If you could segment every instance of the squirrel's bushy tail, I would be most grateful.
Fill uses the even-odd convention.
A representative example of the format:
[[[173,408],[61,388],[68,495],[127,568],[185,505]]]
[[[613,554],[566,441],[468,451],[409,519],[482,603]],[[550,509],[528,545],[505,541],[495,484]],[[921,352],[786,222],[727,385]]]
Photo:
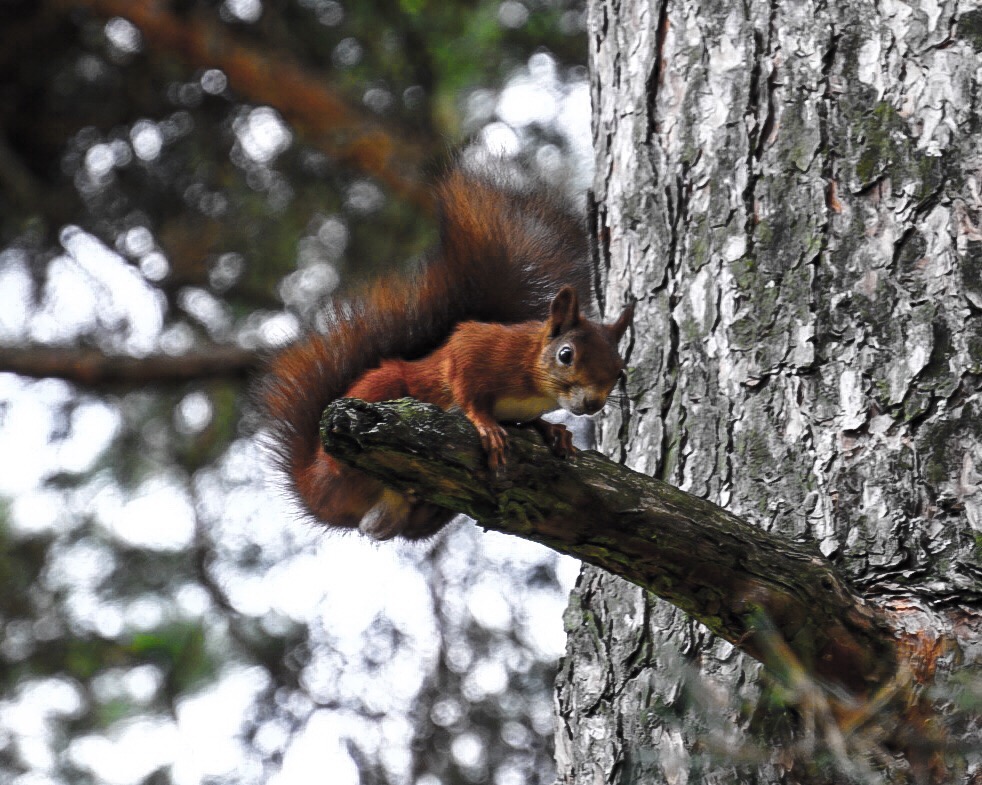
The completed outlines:
[[[452,171],[436,188],[440,215],[440,245],[415,274],[384,277],[350,299],[332,301],[325,312],[327,325],[322,332],[308,333],[273,357],[257,390],[268,433],[268,445],[290,492],[314,518],[325,518],[325,500],[318,495],[318,476],[311,476],[320,451],[319,422],[323,409],[332,401],[343,396],[357,378],[386,358],[416,359],[432,352],[445,341],[457,323],[467,320],[509,323],[546,318],[552,298],[564,284],[577,287],[582,303],[592,302],[587,242],[582,223],[563,200],[553,197],[540,186],[519,186],[495,172],[472,173],[459,169]]]
[[[492,172],[476,176],[457,170],[440,184],[437,191],[441,222],[440,241],[441,264],[455,287],[462,287],[455,298],[461,309],[454,321],[471,320],[507,323],[546,318],[553,298],[564,284],[576,287],[584,304],[592,302],[587,244],[582,219],[574,214],[566,201],[549,193],[542,184],[527,186],[516,185],[503,174]]]

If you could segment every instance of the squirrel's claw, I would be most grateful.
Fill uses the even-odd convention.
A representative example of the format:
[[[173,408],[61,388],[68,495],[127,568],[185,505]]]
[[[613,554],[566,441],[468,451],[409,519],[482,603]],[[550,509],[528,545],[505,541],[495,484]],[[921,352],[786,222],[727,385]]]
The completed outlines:
[[[566,458],[570,457],[576,453],[576,449],[573,444],[572,438],[572,434],[565,426],[560,425],[551,448],[558,457]]]
[[[496,424],[477,424],[477,429],[482,446],[488,455],[488,465],[491,470],[496,470],[500,467],[505,465],[506,459],[507,433],[504,428]]]
[[[553,454],[564,459],[575,455],[576,451],[572,441],[572,434],[563,423],[552,423],[539,419],[534,424]]]

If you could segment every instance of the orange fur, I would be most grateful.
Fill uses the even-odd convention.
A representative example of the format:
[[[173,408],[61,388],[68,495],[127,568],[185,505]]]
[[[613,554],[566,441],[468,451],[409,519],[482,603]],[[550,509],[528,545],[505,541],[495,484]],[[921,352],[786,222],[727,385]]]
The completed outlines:
[[[341,464],[323,452],[319,439],[319,418],[328,403],[343,396],[375,401],[411,396],[444,407],[459,406],[478,430],[493,467],[505,459],[505,439],[494,411],[533,412],[541,400],[557,400],[571,389],[590,389],[597,398],[604,398],[623,366],[615,347],[631,316],[626,312],[612,327],[598,324],[580,316],[578,301],[589,301],[589,270],[584,232],[565,205],[539,190],[517,187],[492,174],[472,174],[457,169],[437,188],[441,212],[441,246],[413,278],[384,278],[360,296],[332,304],[325,332],[308,335],[273,358],[258,391],[270,425],[272,451],[292,493],[311,516],[336,527],[359,528],[379,540],[399,535],[411,539],[432,535],[453,516],[449,511],[397,496],[364,474]],[[555,358],[557,334],[584,353],[585,361],[577,368],[560,367]],[[558,427],[534,423],[558,453],[571,453],[569,440]]]

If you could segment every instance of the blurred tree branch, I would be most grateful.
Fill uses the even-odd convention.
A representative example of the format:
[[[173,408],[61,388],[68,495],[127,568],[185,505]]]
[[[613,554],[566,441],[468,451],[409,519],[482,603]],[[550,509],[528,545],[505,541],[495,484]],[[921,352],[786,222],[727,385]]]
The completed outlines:
[[[111,356],[96,350],[72,348],[18,348],[0,347],[0,372],[11,372],[34,378],[59,378],[90,388],[175,384],[210,378],[247,379],[260,365],[261,357],[258,352],[235,347],[215,347],[199,350],[176,356],[158,354],[145,357]]]
[[[221,25],[196,15],[186,18],[167,11],[157,0],[48,0],[63,9],[82,8],[104,17],[118,16],[127,19],[139,29],[148,48],[175,56],[194,67],[219,69],[224,72],[232,89],[243,98],[276,108],[293,127],[304,135],[305,139],[335,160],[355,168],[379,180],[401,197],[428,210],[432,209],[431,196],[420,175],[427,152],[421,143],[398,137],[373,116],[352,106],[346,99],[326,85],[322,78],[305,70],[281,53],[276,56],[238,41]]]

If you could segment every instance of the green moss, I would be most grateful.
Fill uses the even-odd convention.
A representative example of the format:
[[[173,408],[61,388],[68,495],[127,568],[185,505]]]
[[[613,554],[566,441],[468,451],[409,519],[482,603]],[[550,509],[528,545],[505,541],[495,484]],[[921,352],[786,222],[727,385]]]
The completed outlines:
[[[772,226],[766,220],[762,220],[756,227],[755,234],[756,239],[761,245],[770,247],[774,238],[774,234]]]
[[[663,724],[664,720],[673,718],[677,716],[677,710],[674,705],[661,696],[653,696],[651,700],[645,702],[646,704],[639,717],[641,724],[646,726],[651,725]]]
[[[691,242],[689,257],[689,262],[694,270],[698,270],[709,260],[709,244],[708,240],[705,236],[699,235]]]
[[[749,349],[756,345],[758,334],[758,327],[757,320],[748,316],[735,320],[731,327],[730,335],[734,348],[741,349]]]
[[[569,603],[563,615],[563,622],[564,630],[568,635],[574,632],[587,622],[592,612],[584,608],[581,595],[575,591],[570,594]]]
[[[939,461],[931,461],[926,464],[924,471],[925,476],[930,483],[936,487],[942,484],[946,477],[946,471],[943,463]]]
[[[730,271],[738,287],[745,290],[751,288],[755,279],[756,265],[756,261],[752,256],[746,255],[730,263]]]
[[[958,22],[958,36],[963,39],[969,42],[975,51],[982,51],[982,10],[974,10],[960,16]]]
[[[662,473],[661,480],[666,481],[669,479],[677,464],[679,445],[679,441],[677,437],[672,439],[668,447],[662,467]]]
[[[971,373],[982,373],[982,334],[976,333],[969,336],[967,342],[968,353],[972,361],[968,368]]]
[[[825,239],[820,235],[809,235],[805,242],[805,248],[807,256],[812,256],[818,253],[822,247]]]
[[[961,278],[965,289],[982,297],[982,242],[974,240],[967,240],[965,248],[965,253],[960,256]]]
[[[856,177],[864,184],[871,182],[897,161],[901,156],[902,139],[906,138],[906,125],[892,105],[882,100],[877,104],[869,115],[863,128],[863,147],[856,164]]]
[[[917,141],[907,122],[888,101],[879,101],[871,111],[864,112],[854,120],[853,125],[858,131],[858,154],[855,167],[855,175],[861,187],[865,187],[885,175],[890,175],[896,187],[914,184],[914,197],[918,200],[926,199],[938,191],[951,175],[946,169],[944,159],[940,156],[926,154],[917,148]]]
[[[914,159],[915,168],[920,181],[920,186],[917,192],[917,197],[923,199],[940,187],[944,181],[945,175],[944,159],[940,156],[917,154]]]
[[[748,274],[746,278],[748,285],[743,287],[754,305],[752,309],[747,310],[743,316],[733,322],[730,331],[730,337],[735,348],[749,350],[760,349],[770,334],[775,314],[780,308],[779,298],[782,294],[782,287],[776,284],[760,269],[757,274]]]
[[[774,462],[767,436],[758,430],[749,430],[742,433],[737,439],[735,445],[736,453],[746,461],[746,471],[753,476],[757,476],[774,466]]]

